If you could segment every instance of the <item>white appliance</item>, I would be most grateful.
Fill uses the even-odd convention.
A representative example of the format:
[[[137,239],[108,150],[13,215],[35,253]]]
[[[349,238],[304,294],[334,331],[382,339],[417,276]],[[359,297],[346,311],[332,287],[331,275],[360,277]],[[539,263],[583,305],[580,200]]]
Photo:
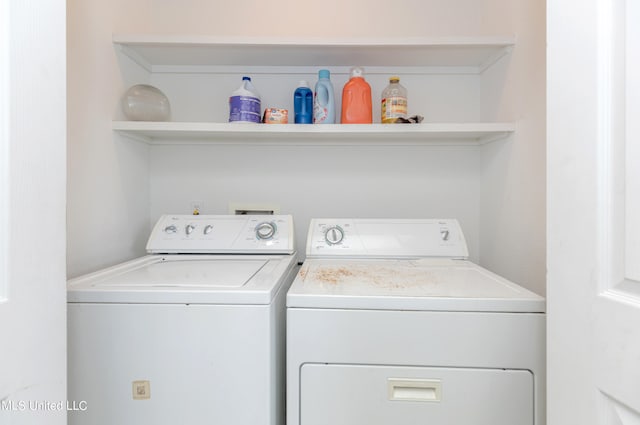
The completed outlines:
[[[186,424],[280,425],[284,423],[285,351],[285,296],[298,268],[295,256],[292,217],[283,215],[201,216],[166,215],[160,218],[152,232],[147,245],[149,255],[68,281],[68,399],[73,409],[69,415],[69,423],[99,425]]]
[[[454,220],[316,219],[311,221],[307,242],[307,258],[287,294],[287,425],[387,425],[441,424],[472,425],[544,425],[545,418],[545,303],[543,298],[467,260],[467,246],[459,224]]]

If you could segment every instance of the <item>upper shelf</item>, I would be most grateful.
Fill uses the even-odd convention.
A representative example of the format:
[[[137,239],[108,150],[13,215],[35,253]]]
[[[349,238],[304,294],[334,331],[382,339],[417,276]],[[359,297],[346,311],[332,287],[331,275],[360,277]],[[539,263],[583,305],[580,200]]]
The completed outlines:
[[[312,39],[235,38],[125,35],[113,35],[113,41],[126,54],[150,72],[173,72],[177,70],[192,68],[248,66],[289,67],[339,67],[356,65],[368,67],[445,68],[480,74],[512,49],[515,41],[514,37],[463,37],[375,39],[352,38],[348,39]]]
[[[287,73],[304,68],[313,68],[313,72],[322,67],[340,68],[355,65],[364,66],[369,73],[392,67],[402,73],[425,72],[481,73],[511,51],[516,40],[512,37],[465,37],[373,39],[369,38],[329,39],[220,38],[210,37],[115,35],[112,40],[121,51],[151,73],[173,72],[246,70],[248,68],[267,68],[266,72]],[[479,145],[503,138],[514,132],[516,126],[512,123],[432,123],[392,125],[375,124],[357,125],[297,125],[291,124],[261,125],[197,122],[139,122],[115,121],[113,129],[132,138],[152,144],[208,144],[339,145]]]
[[[284,145],[391,145],[395,146],[410,145],[436,145],[457,146],[482,145],[506,137],[515,131],[515,125],[511,123],[440,123],[406,124],[325,124],[321,125],[279,124],[260,124],[185,122],[154,122],[114,121],[113,129],[132,138],[151,144],[251,144]]]

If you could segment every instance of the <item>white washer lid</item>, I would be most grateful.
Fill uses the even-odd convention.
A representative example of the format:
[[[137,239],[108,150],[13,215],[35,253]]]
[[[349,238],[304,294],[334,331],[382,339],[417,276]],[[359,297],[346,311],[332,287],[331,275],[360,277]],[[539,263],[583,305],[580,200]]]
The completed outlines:
[[[540,313],[546,311],[544,298],[467,260],[425,258],[412,260],[320,259],[307,259],[287,294],[287,306],[293,308],[327,308],[393,310],[440,311],[529,312]]]
[[[192,255],[175,254],[171,255],[150,255],[68,281],[67,302],[115,303],[177,303],[200,304],[269,304],[291,270],[295,265],[295,255]]]

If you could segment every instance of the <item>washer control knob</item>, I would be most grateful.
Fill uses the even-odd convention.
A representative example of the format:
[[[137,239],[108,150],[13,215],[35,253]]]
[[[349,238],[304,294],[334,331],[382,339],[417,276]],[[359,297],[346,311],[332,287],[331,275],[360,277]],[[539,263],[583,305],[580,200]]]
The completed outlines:
[[[193,231],[195,228],[195,226],[191,224],[189,224],[185,226],[185,233],[188,235],[190,235]]]
[[[205,225],[204,231],[203,231],[205,235],[208,235],[213,229],[213,225],[207,225],[206,227]]]
[[[168,234],[173,234],[177,232],[177,227],[174,225],[170,225],[165,227],[164,232]]]
[[[444,229],[439,233],[441,233],[441,237],[443,241],[448,241],[450,236],[450,234],[449,230]]]
[[[256,237],[261,240],[268,240],[273,238],[276,232],[276,227],[275,223],[271,222],[263,222],[258,224],[255,229]]]
[[[325,234],[325,238],[326,242],[330,245],[334,245],[338,244],[342,242],[344,238],[344,231],[341,227],[336,225],[331,227],[326,230]]]

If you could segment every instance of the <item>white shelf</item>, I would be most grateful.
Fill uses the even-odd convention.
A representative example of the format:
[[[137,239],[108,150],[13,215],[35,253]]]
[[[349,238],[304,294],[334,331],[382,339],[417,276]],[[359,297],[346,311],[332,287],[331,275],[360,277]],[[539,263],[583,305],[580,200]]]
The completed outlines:
[[[481,73],[512,49],[515,41],[514,37],[464,37],[373,39],[369,38],[331,39],[301,39],[188,37],[170,36],[114,35],[113,42],[127,55],[150,72],[187,72],[191,70],[216,69],[234,67],[347,67],[355,64],[366,67],[369,72],[375,72],[376,67],[402,67],[409,71],[423,72],[427,68],[445,69],[449,72]]]
[[[411,124],[353,124],[349,125],[333,124],[324,125],[268,124],[240,124],[193,122],[157,122],[113,121],[113,129],[126,136],[149,144],[223,144],[316,145],[328,146],[337,145],[388,145],[399,146],[434,145],[459,146],[482,145],[508,136],[515,131],[515,123],[433,123]]]
[[[388,38],[381,39],[363,38],[336,39],[228,38],[192,36],[114,35],[113,42],[122,52],[148,71],[154,73],[227,72],[262,72],[277,74],[299,73],[304,68],[314,73],[322,66],[340,72],[355,64],[366,67],[367,73],[388,73],[391,67],[402,74],[447,73],[480,74],[510,52],[516,42],[513,37]],[[139,122],[115,121],[112,128],[130,138],[153,144],[226,144],[315,145],[329,146],[358,145],[457,145],[461,146],[480,145],[506,137],[515,131],[514,123],[450,123],[342,125],[294,125],[240,124],[197,122]]]

